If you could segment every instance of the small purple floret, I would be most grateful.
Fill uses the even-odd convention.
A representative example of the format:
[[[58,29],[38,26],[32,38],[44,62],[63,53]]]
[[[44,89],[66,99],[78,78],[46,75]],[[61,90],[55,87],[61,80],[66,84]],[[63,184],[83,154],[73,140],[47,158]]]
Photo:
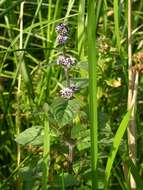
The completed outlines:
[[[67,34],[68,32],[68,28],[66,24],[62,23],[61,23],[57,25],[56,28],[56,32],[60,34]]]
[[[67,87],[68,88],[65,88],[60,91],[60,95],[64,98],[68,99],[72,98],[73,94],[73,90],[72,89]]]
[[[73,57],[65,55],[59,55],[59,56],[57,60],[57,64],[61,65],[65,67],[69,68],[75,64],[75,59]]]
[[[63,45],[67,42],[68,38],[68,37],[62,34],[59,34],[57,37],[57,41],[58,45]]]
[[[78,89],[76,86],[72,85],[71,87],[67,87],[62,89],[60,92],[61,97],[68,99],[71,99],[73,97],[74,91],[75,93]]]

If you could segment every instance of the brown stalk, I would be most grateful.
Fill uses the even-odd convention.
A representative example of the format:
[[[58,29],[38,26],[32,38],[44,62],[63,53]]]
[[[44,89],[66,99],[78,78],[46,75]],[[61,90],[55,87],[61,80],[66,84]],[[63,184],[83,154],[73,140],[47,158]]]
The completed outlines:
[[[16,135],[19,135],[20,133],[21,122],[20,111],[20,106],[21,90],[21,72],[19,69],[18,81],[17,92],[16,96],[17,102],[17,107],[15,120],[16,128]],[[20,19],[19,17],[20,25],[20,34],[19,49],[22,49],[23,47],[23,16],[24,2],[22,2],[20,8]],[[21,159],[21,149],[19,144],[17,144],[17,167],[21,166],[20,165]],[[17,176],[17,190],[21,190],[22,189],[21,186],[21,182],[19,176]],[[20,61],[23,61],[21,60],[23,56],[23,52],[20,52],[19,57],[20,57]]]
[[[133,105],[133,107],[131,117],[128,128],[127,132],[128,136],[128,140],[129,156],[135,165],[136,163],[136,127],[135,110],[136,104],[137,90],[138,84],[139,72],[137,71],[133,72],[132,65],[132,51],[131,28],[132,28],[131,23],[132,4],[132,1],[130,0],[128,0],[128,101],[127,105],[129,111]],[[129,179],[130,183],[130,186],[132,190],[136,190],[136,183],[131,173],[128,172]]]

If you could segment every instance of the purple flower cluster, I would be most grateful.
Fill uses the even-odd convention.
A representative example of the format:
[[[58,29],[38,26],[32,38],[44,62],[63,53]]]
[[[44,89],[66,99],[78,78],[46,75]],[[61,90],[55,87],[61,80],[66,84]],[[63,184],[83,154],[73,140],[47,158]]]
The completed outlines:
[[[61,23],[57,25],[56,28],[56,32],[59,34],[67,34],[68,32],[68,28],[66,24],[62,23]]]
[[[73,96],[74,92],[75,92],[79,89],[75,86],[70,86],[72,87],[67,87],[62,89],[61,91],[60,89],[60,93],[61,97],[68,99],[71,99]]]
[[[60,65],[65,66],[63,67],[69,68],[75,64],[75,59],[73,57],[65,55],[62,54],[61,56],[60,54],[57,60],[57,64]]]
[[[56,28],[56,32],[58,33],[57,40],[58,45],[64,45],[68,40],[68,36],[67,35],[69,30],[68,29],[67,25],[63,23],[61,23],[57,25]]]
[[[67,87],[64,87],[64,88],[60,90],[60,93],[61,97],[65,98],[66,99],[71,99],[73,96],[74,92],[75,92],[79,89],[74,85],[70,85],[69,73],[69,69],[75,64],[75,59],[71,56],[66,54],[65,50],[64,48],[64,52],[63,52],[58,56],[57,60],[57,64],[62,66],[64,67],[65,75],[67,82]],[[57,44],[60,45],[64,45],[68,40],[68,34],[69,30],[66,24],[62,23],[61,23],[57,25],[55,31],[56,29],[57,35]]]
[[[63,35],[62,36],[61,34],[57,36],[57,41],[58,45],[63,45],[67,42],[68,38],[67,36]]]

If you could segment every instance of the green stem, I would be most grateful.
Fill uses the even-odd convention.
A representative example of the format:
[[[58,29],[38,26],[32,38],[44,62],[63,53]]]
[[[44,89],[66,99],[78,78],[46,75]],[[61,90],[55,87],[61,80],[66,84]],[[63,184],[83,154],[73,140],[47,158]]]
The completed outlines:
[[[93,0],[89,0],[88,9],[88,24],[87,28],[88,38],[88,55],[89,73],[89,104],[91,131],[91,155],[92,173],[92,190],[95,190],[97,186],[97,180],[96,178],[97,174],[97,170],[98,152],[98,130],[97,111],[97,58],[96,39],[96,26],[97,22],[95,23],[96,18],[95,14],[95,10],[94,5],[95,1]]]
[[[64,70],[66,79],[67,85],[67,87],[70,87],[70,82],[68,70],[66,67]]]
[[[84,58],[84,44],[85,36],[84,32],[85,28],[85,21],[84,17],[85,13],[85,0],[80,0],[79,3],[79,8],[78,23],[78,27],[77,31],[78,35],[78,50],[79,58],[82,59]]]
[[[120,51],[120,35],[119,20],[119,9],[118,2],[119,4],[118,0],[114,0],[114,19],[115,29],[116,41],[116,45],[119,51]]]

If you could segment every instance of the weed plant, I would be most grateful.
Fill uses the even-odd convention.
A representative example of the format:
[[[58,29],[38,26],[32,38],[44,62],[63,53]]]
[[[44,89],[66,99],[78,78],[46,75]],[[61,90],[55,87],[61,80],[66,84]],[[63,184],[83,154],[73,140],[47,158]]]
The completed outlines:
[[[138,0],[113,1],[109,0],[77,0],[32,0],[24,1],[0,0],[0,145],[0,190],[53,190],[58,189],[91,190],[115,190],[143,190],[143,164],[142,157],[143,139],[142,104],[143,92],[142,85],[143,55],[142,51],[143,41],[142,36],[143,2]]]

